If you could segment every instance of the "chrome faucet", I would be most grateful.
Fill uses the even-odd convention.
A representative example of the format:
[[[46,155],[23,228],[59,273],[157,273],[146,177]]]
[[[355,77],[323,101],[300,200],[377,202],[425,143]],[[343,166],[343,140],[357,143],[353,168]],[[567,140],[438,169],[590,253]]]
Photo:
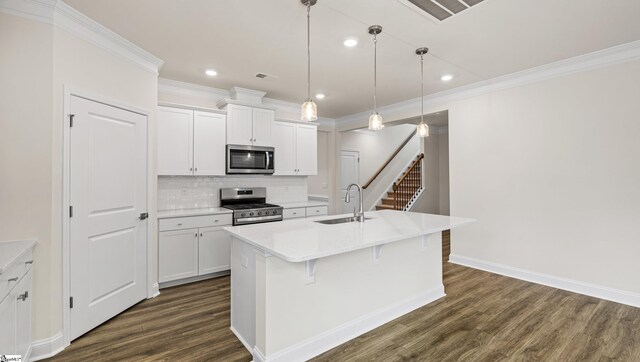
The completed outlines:
[[[363,208],[363,196],[362,187],[355,183],[353,183],[348,186],[346,191],[345,202],[348,203],[350,202],[350,191],[353,186],[357,187],[359,192],[359,210],[356,214],[354,207],[354,213],[353,218],[359,222],[364,222],[365,218]]]

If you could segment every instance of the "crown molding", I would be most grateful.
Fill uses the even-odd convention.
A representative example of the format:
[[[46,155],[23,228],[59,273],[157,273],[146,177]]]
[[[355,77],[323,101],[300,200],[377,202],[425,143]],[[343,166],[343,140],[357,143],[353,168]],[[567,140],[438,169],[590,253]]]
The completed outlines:
[[[450,103],[461,100],[498,91],[565,76],[572,74],[611,66],[640,59],[640,40],[616,46],[555,62],[510,74],[437,93],[424,97],[424,105],[426,109],[440,110]],[[378,108],[379,113],[388,121],[394,121],[415,116],[420,114],[420,97]],[[336,119],[336,127],[341,131],[362,127],[369,116],[369,112],[362,112],[342,117]]]
[[[152,54],[105,27],[59,0],[0,0],[0,11],[9,14],[53,25],[74,35],[151,72],[157,75],[164,62]]]

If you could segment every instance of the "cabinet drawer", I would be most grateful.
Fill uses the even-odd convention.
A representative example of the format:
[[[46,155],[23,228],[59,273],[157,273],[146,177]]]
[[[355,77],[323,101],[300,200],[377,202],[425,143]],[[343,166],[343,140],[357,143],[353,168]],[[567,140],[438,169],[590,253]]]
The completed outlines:
[[[232,224],[232,214],[218,214],[216,215],[209,215],[186,217],[163,219],[159,219],[159,231],[177,230],[213,226],[227,226]]]
[[[327,215],[328,213],[328,207],[326,206],[318,206],[316,207],[310,207],[306,208],[306,217],[320,216]]]
[[[5,272],[0,275],[0,302],[2,302],[12,289],[17,285],[20,280],[30,269],[33,262],[32,256],[32,252],[30,251],[24,255],[12,266]]]
[[[305,208],[293,208],[289,209],[284,209],[283,212],[283,219],[303,218],[306,217],[306,213]]]

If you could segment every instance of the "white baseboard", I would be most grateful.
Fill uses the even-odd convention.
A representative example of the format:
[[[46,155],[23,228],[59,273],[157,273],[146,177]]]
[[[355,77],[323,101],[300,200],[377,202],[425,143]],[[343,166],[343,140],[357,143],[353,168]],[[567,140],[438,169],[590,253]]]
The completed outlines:
[[[250,354],[251,353],[253,352],[253,348],[241,335],[232,325],[230,328],[230,329],[235,336],[237,337],[247,350]]]
[[[51,337],[44,339],[33,341],[31,345],[31,354],[30,359],[24,359],[27,361],[35,361],[44,359],[49,358],[55,355],[60,352],[64,349],[64,340],[62,332],[60,332],[55,335]]]
[[[450,262],[461,265],[531,282],[573,292],[636,307],[640,307],[640,294],[615,289],[603,286],[583,282],[554,276],[530,271],[463,256],[451,254],[449,258]]]
[[[154,298],[160,295],[159,286],[159,282],[158,284],[157,282],[152,285],[151,295],[148,299]]]
[[[417,296],[400,302],[380,310],[373,312],[304,341],[282,350],[266,356],[256,346],[253,350],[253,358],[254,362],[271,362],[302,361],[310,359],[378,327],[412,311],[445,296],[444,290],[444,286],[440,286]]]

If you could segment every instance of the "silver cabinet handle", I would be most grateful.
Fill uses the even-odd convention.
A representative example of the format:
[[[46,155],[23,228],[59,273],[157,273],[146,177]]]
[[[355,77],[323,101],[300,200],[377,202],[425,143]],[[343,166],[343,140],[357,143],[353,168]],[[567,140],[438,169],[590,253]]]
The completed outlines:
[[[193,171],[193,168],[190,168],[190,171]]]
[[[197,172],[198,170],[197,166],[194,170]]]
[[[198,233],[196,231],[195,236],[196,237],[198,237]]]
[[[25,292],[17,297],[17,300],[25,301],[28,297],[29,296],[28,291],[25,291]]]
[[[214,219],[214,223],[215,221],[216,223],[220,221],[218,219]]]
[[[203,237],[203,233],[200,233],[200,237]]]
[[[34,261],[32,260],[28,260],[30,261],[26,261],[25,264],[30,265],[28,264],[33,264]]]
[[[8,279],[8,282],[11,282],[18,281],[19,278],[17,277],[12,278]]]
[[[183,224],[182,223],[178,223],[177,226],[182,226]]]

